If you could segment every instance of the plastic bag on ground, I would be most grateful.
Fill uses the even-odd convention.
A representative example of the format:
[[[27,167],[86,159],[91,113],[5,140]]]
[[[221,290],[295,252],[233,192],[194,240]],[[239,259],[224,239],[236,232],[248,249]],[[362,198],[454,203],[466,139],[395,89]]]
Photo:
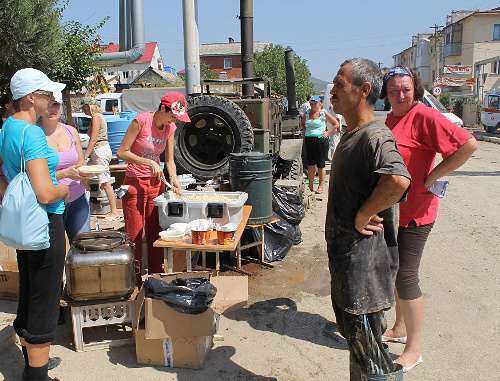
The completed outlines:
[[[206,311],[210,306],[216,294],[217,290],[206,278],[174,279],[171,283],[155,278],[149,277],[144,283],[146,293],[146,297],[163,301],[172,308],[178,312],[190,314],[200,314]]]
[[[274,212],[279,215],[279,217],[286,220],[291,224],[296,225],[300,223],[305,216],[305,209],[303,205],[302,198],[295,194],[288,192],[284,191],[281,187],[277,186],[273,186],[272,191],[272,207]]]

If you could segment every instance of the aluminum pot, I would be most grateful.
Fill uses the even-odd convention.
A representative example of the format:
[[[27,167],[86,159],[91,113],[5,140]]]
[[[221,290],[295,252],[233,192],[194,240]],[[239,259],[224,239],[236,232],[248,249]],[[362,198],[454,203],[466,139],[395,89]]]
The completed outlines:
[[[67,293],[70,298],[77,301],[99,299],[104,299],[124,297],[132,294],[136,285],[134,249],[134,244],[123,233],[112,231],[98,231],[94,232],[82,233],[74,238],[65,262]]]

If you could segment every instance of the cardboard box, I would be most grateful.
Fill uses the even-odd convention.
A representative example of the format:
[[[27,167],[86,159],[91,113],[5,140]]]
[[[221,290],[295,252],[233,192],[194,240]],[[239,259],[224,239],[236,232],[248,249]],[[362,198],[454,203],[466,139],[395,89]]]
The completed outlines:
[[[197,369],[201,368],[212,346],[212,336],[217,331],[218,317],[211,308],[200,314],[194,315],[177,312],[162,301],[145,297],[145,290],[143,286],[136,299],[136,314],[134,328],[137,362],[141,364]],[[186,279],[196,277],[210,278],[210,272],[191,272],[187,273],[165,274],[154,274],[149,276],[171,283],[174,279],[181,278]]]
[[[244,275],[239,275],[237,276],[215,276],[210,278],[210,282],[217,288],[217,293],[212,304],[212,309],[218,314],[225,314],[223,313],[236,310],[248,304],[248,276]]]
[[[162,301],[145,297],[144,286],[139,293],[136,300],[136,305],[137,317],[136,321],[138,325],[142,308],[144,304],[145,324],[145,337],[148,339],[158,339],[184,337],[211,336],[216,333],[217,316],[211,308],[200,314],[194,315],[177,312]],[[153,274],[149,276],[170,282],[177,278],[189,279],[187,278],[201,277],[210,278],[210,272],[196,272],[169,274]]]
[[[0,273],[0,299],[7,300],[12,300],[16,301],[19,297],[19,275],[18,270],[17,261],[11,260],[0,260],[0,265],[3,269]]]
[[[137,361],[139,364],[152,365],[157,365],[169,367],[197,369],[201,369],[205,360],[213,345],[212,336],[186,337],[155,339],[147,339],[145,333],[145,329],[139,329],[135,330],[136,351]]]

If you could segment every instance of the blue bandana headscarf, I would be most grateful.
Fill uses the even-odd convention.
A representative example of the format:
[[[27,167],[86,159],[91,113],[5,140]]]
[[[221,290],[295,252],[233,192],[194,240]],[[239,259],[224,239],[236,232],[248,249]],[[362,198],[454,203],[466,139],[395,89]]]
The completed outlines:
[[[392,77],[398,75],[405,75],[409,76],[413,79],[414,79],[413,75],[409,69],[405,67],[398,66],[391,68],[385,75],[382,82],[386,83]]]

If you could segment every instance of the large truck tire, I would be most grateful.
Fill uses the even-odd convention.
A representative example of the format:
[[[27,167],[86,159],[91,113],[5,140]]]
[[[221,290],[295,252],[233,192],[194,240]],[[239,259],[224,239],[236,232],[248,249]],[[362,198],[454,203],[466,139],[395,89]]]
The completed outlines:
[[[227,176],[229,168],[229,153],[247,152],[252,151],[254,141],[252,127],[245,113],[233,102],[225,98],[217,96],[200,96],[191,98],[188,102],[188,112],[191,122],[186,123],[175,131],[175,143],[174,158],[179,173],[190,173],[196,178],[204,180],[210,179],[217,175]]]
[[[291,180],[295,180],[300,182],[299,188],[291,188],[287,191],[289,191],[303,197],[305,190],[306,185],[303,176],[303,168],[302,157],[300,156],[293,160],[284,160],[280,158],[277,167],[277,171],[274,176],[276,179]]]

